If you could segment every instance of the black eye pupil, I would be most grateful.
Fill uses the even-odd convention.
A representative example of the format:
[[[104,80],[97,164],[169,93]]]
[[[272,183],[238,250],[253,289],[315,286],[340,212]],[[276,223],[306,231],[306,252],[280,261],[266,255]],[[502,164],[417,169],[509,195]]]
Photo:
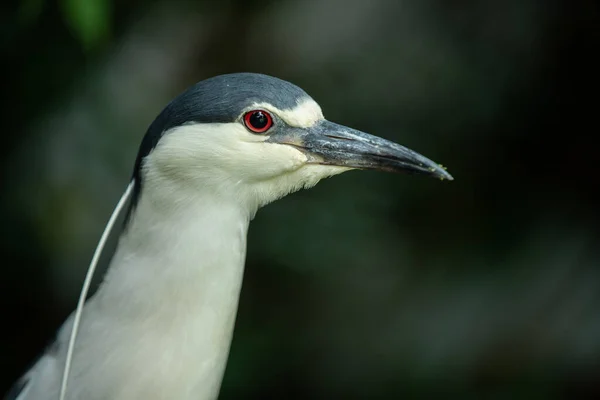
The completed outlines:
[[[259,111],[252,113],[249,119],[249,124],[256,129],[262,129],[266,127],[269,122],[268,118],[263,112]]]

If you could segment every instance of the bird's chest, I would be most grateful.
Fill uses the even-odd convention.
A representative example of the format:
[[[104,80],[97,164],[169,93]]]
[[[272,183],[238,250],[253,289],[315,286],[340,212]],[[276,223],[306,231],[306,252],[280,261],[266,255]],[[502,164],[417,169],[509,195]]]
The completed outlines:
[[[206,319],[197,322],[193,321],[179,326],[180,330],[175,333],[176,325],[162,330],[158,327],[150,334],[140,333],[138,338],[132,337],[129,341],[136,350],[130,353],[131,360],[120,365],[129,365],[126,371],[122,371],[121,377],[128,382],[118,386],[122,389],[116,398],[129,399],[135,398],[154,399],[207,399],[216,398],[227,360],[234,321],[234,312],[228,316],[222,316],[217,324],[206,323]]]
[[[98,319],[85,337],[97,344],[86,346],[86,340],[81,342],[83,348],[93,349],[102,353],[94,355],[82,351],[78,354],[84,359],[102,360],[97,366],[89,370],[92,374],[83,378],[84,385],[83,392],[92,389],[90,393],[111,392],[110,399],[146,399],[150,400],[177,399],[212,399],[217,397],[229,350],[237,307],[237,296],[229,300],[222,296],[221,301],[213,300],[213,304],[180,304],[169,310],[165,309],[158,311],[145,319],[130,323],[108,316],[104,324]],[[93,389],[97,374],[103,375],[102,388]],[[112,328],[106,330],[102,325]]]

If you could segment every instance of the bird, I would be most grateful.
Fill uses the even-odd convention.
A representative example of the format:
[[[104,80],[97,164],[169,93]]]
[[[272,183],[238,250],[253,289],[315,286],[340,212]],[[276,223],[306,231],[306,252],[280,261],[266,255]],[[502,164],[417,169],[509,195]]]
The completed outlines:
[[[454,180],[445,168],[416,152],[396,143],[325,119],[320,105],[301,88],[287,81],[264,74],[245,72],[219,75],[198,82],[173,99],[152,122],[141,142],[129,184],[104,233],[118,230],[114,220],[119,214],[123,219],[117,244],[104,277],[96,292],[86,299],[83,291],[78,310],[70,315],[58,331],[55,339],[7,395],[6,400],[106,400],[148,399],[208,400],[218,398],[233,334],[246,257],[247,232],[251,221],[260,208],[293,192],[316,185],[320,180],[354,169],[422,174],[445,180]]]

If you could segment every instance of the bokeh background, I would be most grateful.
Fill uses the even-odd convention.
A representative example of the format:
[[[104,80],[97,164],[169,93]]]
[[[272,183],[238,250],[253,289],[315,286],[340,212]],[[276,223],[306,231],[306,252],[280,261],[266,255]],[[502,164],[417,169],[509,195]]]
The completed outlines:
[[[451,183],[420,177],[355,171],[326,181],[310,191],[299,192],[261,210],[250,228],[248,259],[235,336],[220,398],[356,398],[567,399],[600,398],[600,228],[598,145],[599,6],[595,1],[544,0],[356,0],[206,1],[22,0],[2,4],[1,45],[3,75],[0,162],[0,226],[2,326],[0,391],[5,391],[44,347],[75,304],[86,269],[105,223],[129,179],[138,145],[148,125],[168,101],[192,83],[217,74],[239,71],[265,72],[299,84],[320,103],[329,119],[397,141],[447,166],[456,179]]]

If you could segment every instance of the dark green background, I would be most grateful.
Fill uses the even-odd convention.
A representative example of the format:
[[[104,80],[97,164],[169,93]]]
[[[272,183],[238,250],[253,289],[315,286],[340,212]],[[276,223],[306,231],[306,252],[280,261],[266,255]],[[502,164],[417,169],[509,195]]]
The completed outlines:
[[[599,6],[593,1],[478,0],[361,0],[203,1],[23,0],[2,5],[2,73],[0,238],[2,315],[1,392],[8,388],[46,344],[74,306],[85,271],[106,220],[129,179],[138,144],[151,121],[171,98],[193,82],[221,73],[240,71],[264,72],[299,84],[321,104],[327,118],[402,143],[447,166],[456,179],[451,183],[420,177],[356,171],[325,181],[312,190],[298,193],[260,210],[250,229],[248,260],[237,325],[221,398],[370,398],[551,399],[600,398],[600,260],[598,136]]]

